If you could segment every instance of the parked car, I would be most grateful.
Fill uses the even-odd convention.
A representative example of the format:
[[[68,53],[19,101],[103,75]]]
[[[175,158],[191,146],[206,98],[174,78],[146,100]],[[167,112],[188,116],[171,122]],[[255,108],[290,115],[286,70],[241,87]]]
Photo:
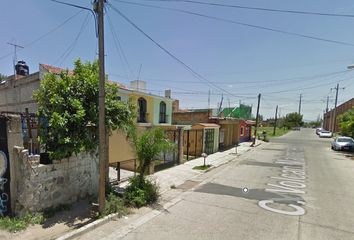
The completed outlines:
[[[293,129],[295,130],[299,130],[300,132],[301,128],[301,127],[298,126]]]
[[[319,135],[319,133],[323,130],[325,129],[321,128],[317,128],[316,130],[316,134]]]
[[[322,138],[331,138],[332,137],[332,133],[329,131],[323,130],[319,133],[319,137]]]
[[[348,137],[339,137],[335,138],[331,145],[331,148],[334,150],[353,150],[354,148],[354,140],[352,138]]]

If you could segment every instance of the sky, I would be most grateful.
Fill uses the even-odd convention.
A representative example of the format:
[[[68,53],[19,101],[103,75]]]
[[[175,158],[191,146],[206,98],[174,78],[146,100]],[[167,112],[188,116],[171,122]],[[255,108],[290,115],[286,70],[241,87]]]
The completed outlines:
[[[122,83],[129,87],[131,81],[141,80],[146,82],[147,92],[163,96],[166,89],[171,89],[173,99],[180,99],[180,108],[185,109],[207,108],[209,98],[211,108],[217,108],[222,101],[222,107],[237,107],[240,103],[253,106],[253,114],[256,114],[258,95],[261,94],[260,105],[260,113],[265,118],[274,118],[277,105],[279,116],[298,111],[301,95],[301,113],[305,121],[312,121],[323,117],[327,102],[329,110],[334,108],[337,84],[339,84],[338,93],[338,105],[343,103],[354,97],[354,70],[348,70],[346,66],[354,64],[354,3],[348,0],[330,1],[307,1],[303,0],[291,1],[270,0],[265,1],[217,0],[164,1],[154,0],[108,0],[105,6],[105,71],[110,80]],[[98,56],[98,40],[96,36],[94,16],[90,11],[47,0],[14,0],[4,2],[0,10],[0,73],[8,76],[13,74],[14,46],[7,43],[18,44],[16,59],[25,61],[29,67],[30,73],[38,72],[40,63],[73,70],[73,63],[78,57],[83,61],[94,61]],[[92,0],[65,1],[73,4],[92,9]],[[341,16],[318,15],[314,13],[336,14]],[[307,12],[312,14],[301,14],[297,12]]]

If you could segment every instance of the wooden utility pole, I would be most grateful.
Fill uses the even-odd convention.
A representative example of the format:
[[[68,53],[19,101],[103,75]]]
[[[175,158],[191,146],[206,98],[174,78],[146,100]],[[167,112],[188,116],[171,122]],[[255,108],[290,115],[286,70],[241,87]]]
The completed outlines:
[[[98,6],[97,10],[98,16],[98,22],[99,44],[99,211],[100,213],[104,212],[105,208],[105,150],[106,146],[105,129],[105,77],[104,54],[104,19],[103,14],[104,4],[105,0],[98,0]]]
[[[274,127],[273,136],[275,136],[277,121],[277,116],[278,108],[278,104],[276,107],[275,120]]]
[[[257,134],[258,120],[259,114],[259,110],[260,104],[261,94],[259,94],[258,97],[258,104],[257,109],[256,120],[256,124],[254,132],[254,137],[252,145],[254,146],[256,142]]]
[[[299,107],[299,116],[301,113],[301,104],[302,94],[300,94]]]
[[[334,133],[336,124],[336,113],[337,103],[338,95],[339,85],[338,83],[336,88],[334,88],[336,91],[335,105],[334,110],[333,118],[332,131],[330,132]],[[333,89],[332,87],[331,90]],[[340,88],[343,89],[345,88]]]

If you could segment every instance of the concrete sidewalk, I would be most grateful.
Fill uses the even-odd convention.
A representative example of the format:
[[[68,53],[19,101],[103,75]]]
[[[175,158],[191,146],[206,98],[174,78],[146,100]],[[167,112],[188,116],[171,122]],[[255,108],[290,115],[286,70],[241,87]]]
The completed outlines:
[[[171,186],[178,186],[184,183],[205,173],[205,171],[201,170],[192,170],[196,166],[200,166],[204,164],[204,159],[205,158],[202,157],[192,160],[180,165],[161,171],[147,177],[155,179],[160,187],[160,193],[161,195],[169,190],[171,190]],[[206,159],[206,164],[211,164],[211,167],[207,171],[229,162],[236,159],[240,155],[254,148],[254,147],[251,147],[251,142],[243,142],[238,145],[236,151],[236,147],[234,147],[224,151],[217,152],[208,156]],[[72,232],[65,235],[57,239],[59,240],[70,239],[74,239],[87,233],[109,222],[118,218],[118,214],[113,214],[104,218],[105,219],[98,220]],[[120,183],[117,187],[116,185],[117,189],[124,189],[129,183],[128,181]],[[255,147],[261,145],[263,141],[257,139]],[[132,218],[139,222],[141,218],[133,217]],[[98,238],[103,237],[101,236],[97,236]],[[91,238],[95,240],[95,237]]]

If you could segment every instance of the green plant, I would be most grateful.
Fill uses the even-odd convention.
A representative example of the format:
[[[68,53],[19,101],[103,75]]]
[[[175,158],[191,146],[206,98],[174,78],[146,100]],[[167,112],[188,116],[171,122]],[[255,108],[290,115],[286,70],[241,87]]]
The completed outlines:
[[[149,129],[144,132],[139,134],[138,130],[136,126],[129,126],[128,135],[127,133],[127,138],[132,148],[134,154],[139,162],[138,171],[142,177],[148,173],[149,167],[154,158],[160,153],[164,151],[172,151],[177,152],[177,145],[169,139],[163,129],[156,127]]]
[[[34,92],[33,96],[38,102],[39,108],[36,115],[42,119],[41,124],[41,133],[38,139],[42,147],[48,150],[50,159],[59,159],[67,157],[73,153],[77,154],[84,151],[87,152],[97,149],[99,142],[98,126],[99,116],[98,112],[99,92],[99,72],[98,61],[82,63],[80,59],[74,62],[75,68],[71,73],[67,70],[60,73],[58,78],[54,73],[45,74],[43,79],[40,83],[40,89]],[[130,125],[137,114],[136,105],[131,103],[130,99],[126,101],[117,100],[118,88],[116,84],[105,83],[105,115],[107,131],[110,133],[114,130],[118,129],[125,129],[126,125]]]
[[[176,189],[178,188],[174,185],[171,185],[171,189]]]
[[[150,202],[153,202],[157,200],[159,196],[158,192],[159,188],[155,181],[144,178],[142,175],[137,175],[139,176],[134,177],[129,180],[130,182],[129,186],[125,189],[124,196],[126,203],[133,206],[139,208],[145,205]]]
[[[45,219],[42,214],[32,215],[27,212],[26,212],[24,218],[5,216],[7,217],[1,217],[0,220],[0,229],[4,230],[9,232],[20,231],[25,229],[30,225],[40,224],[44,222]]]
[[[205,165],[207,166],[201,165],[203,166],[196,166],[192,169],[197,170],[206,170],[211,166]]]
[[[106,197],[105,204],[105,211],[99,215],[99,218],[102,218],[108,215],[113,213],[117,213],[122,216],[123,215],[127,215],[131,212],[123,205],[125,204],[124,200],[111,191]]]

